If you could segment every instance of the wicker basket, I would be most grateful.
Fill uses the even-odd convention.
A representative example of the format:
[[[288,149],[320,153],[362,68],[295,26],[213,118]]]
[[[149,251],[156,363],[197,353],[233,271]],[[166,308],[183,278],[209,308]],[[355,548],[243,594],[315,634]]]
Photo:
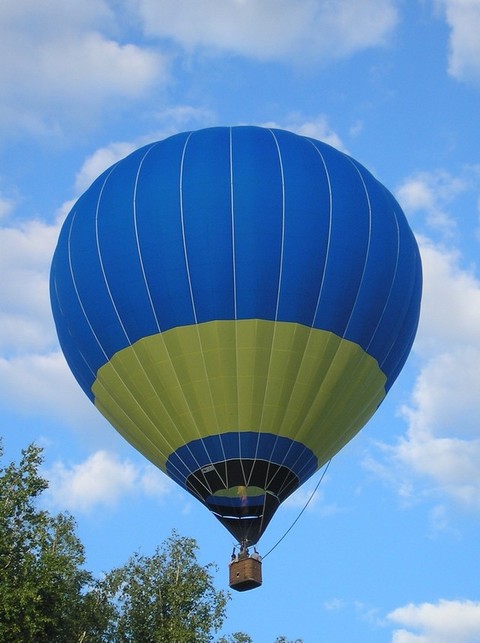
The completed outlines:
[[[262,564],[260,560],[251,557],[248,557],[230,562],[230,583],[230,587],[238,591],[245,591],[259,587],[262,583]]]

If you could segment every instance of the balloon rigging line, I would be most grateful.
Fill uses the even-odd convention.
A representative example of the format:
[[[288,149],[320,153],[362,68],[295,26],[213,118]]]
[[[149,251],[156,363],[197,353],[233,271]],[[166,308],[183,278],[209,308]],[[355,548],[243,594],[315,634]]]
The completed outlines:
[[[332,460],[331,458],[327,463],[324,469],[320,478],[310,496],[302,509],[296,518],[282,536],[277,542],[262,558],[263,561],[284,539],[293,528],[300,518],[312,500],[319,487],[325,476]]]

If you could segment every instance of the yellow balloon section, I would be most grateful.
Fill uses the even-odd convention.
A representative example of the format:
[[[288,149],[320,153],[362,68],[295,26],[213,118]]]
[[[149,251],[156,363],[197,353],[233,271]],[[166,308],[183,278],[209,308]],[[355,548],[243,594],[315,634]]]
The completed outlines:
[[[330,333],[291,323],[256,320],[217,321],[174,329],[142,339],[118,353],[100,369],[93,387],[96,406],[128,441],[164,471],[170,454],[186,443],[222,433],[254,430],[278,435],[301,442],[316,455],[321,466],[344,446],[370,418],[385,395],[385,378],[376,361],[355,344]],[[348,403],[338,403],[346,398]]]

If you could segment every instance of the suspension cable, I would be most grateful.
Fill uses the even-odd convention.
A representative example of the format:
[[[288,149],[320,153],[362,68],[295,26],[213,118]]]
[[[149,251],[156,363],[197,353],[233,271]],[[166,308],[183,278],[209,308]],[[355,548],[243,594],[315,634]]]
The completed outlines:
[[[326,474],[331,462],[331,458],[327,463],[313,491],[302,509],[290,526],[285,532],[282,536],[277,542],[262,558],[262,561],[279,545],[292,529],[298,521],[310,503],[313,498]]]

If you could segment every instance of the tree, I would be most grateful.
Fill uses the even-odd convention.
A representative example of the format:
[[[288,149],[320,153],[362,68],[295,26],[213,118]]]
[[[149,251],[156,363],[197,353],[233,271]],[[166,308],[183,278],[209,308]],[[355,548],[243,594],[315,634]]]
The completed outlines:
[[[232,634],[227,636],[222,636],[216,643],[253,643],[252,638],[247,634],[240,632],[236,632]]]
[[[75,522],[69,514],[52,515],[37,508],[36,500],[49,484],[38,472],[42,462],[41,448],[31,445],[24,450],[19,464],[12,463],[5,467],[0,467],[0,640],[5,643],[59,643],[85,640],[87,636],[89,641],[101,641],[108,622],[108,605],[100,600],[101,595],[94,591],[94,582],[90,573],[83,568],[85,558],[83,546],[75,534]]]
[[[229,597],[226,592],[214,589],[212,573],[213,564],[200,565],[196,558],[197,545],[194,539],[180,536],[175,532],[149,557],[135,553],[124,566],[111,571],[102,583],[104,590],[114,603],[117,611],[114,629],[116,642],[167,643],[201,643],[213,640],[212,634],[222,626],[226,613],[226,605]]]
[[[241,632],[237,632],[231,635],[221,637],[216,643],[253,643],[252,638],[247,634]],[[274,643],[303,643],[301,639],[297,639],[294,641],[287,640],[286,636],[280,636],[276,638]]]
[[[2,452],[0,440],[0,642],[7,643],[203,643],[213,641],[214,635],[224,624],[229,593],[222,590],[216,590],[213,583],[214,564],[201,565],[197,559],[198,547],[194,539],[180,536],[175,531],[150,557],[135,553],[124,566],[111,571],[101,580],[96,580],[84,567],[85,558],[84,547],[75,533],[76,525],[73,517],[65,513],[54,515],[38,507],[38,500],[49,484],[38,472],[43,461],[41,449],[33,444],[23,451],[19,464],[1,465]],[[252,643],[251,637],[241,632],[219,638],[218,643]]]

